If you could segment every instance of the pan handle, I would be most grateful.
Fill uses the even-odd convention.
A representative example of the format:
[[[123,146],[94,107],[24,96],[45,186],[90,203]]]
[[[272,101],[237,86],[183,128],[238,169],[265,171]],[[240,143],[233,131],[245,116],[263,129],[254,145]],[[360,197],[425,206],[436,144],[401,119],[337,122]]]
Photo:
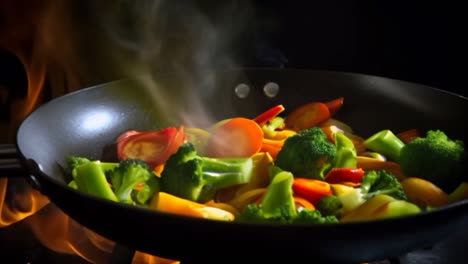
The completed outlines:
[[[0,177],[24,177],[28,175],[27,171],[22,164],[16,146],[12,144],[0,144]]]

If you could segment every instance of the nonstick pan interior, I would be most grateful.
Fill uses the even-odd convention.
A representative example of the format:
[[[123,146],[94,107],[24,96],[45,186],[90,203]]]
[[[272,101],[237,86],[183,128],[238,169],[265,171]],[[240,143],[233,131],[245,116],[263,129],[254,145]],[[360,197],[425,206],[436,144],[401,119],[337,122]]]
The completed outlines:
[[[112,147],[118,135],[127,130],[146,130],[164,127],[169,124],[179,125],[182,119],[168,117],[154,99],[158,97],[158,93],[148,93],[144,82],[138,79],[118,81],[81,90],[56,99],[37,109],[20,126],[17,136],[17,145],[26,167],[31,171],[39,189],[65,212],[80,223],[109,238],[135,249],[165,257],[188,260],[199,259],[199,252],[204,252],[210,257],[233,255],[227,244],[231,241],[240,241],[247,251],[237,250],[235,255],[241,259],[250,254],[257,255],[263,250],[283,252],[284,247],[294,251],[297,258],[313,254],[326,261],[350,261],[355,262],[370,261],[393,256],[434,243],[457,229],[467,215],[468,203],[460,203],[432,212],[406,218],[355,224],[341,224],[329,226],[310,226],[299,225],[289,226],[224,223],[176,216],[106,201],[80,193],[66,186],[67,179],[62,169],[67,155],[79,155],[97,159],[112,159]],[[464,140],[466,136],[466,124],[463,120],[468,106],[466,98],[426,86],[380,77],[348,73],[299,70],[282,70],[251,69],[243,71],[233,71],[217,73],[210,77],[215,89],[208,94],[200,93],[206,83],[193,83],[192,91],[198,91],[203,105],[207,108],[210,117],[215,120],[236,116],[252,117],[275,104],[283,104],[287,110],[312,101],[326,101],[340,97],[345,97],[344,106],[334,118],[344,121],[353,127],[357,134],[367,136],[381,129],[391,129],[396,132],[416,127],[424,130],[438,128],[447,132],[450,136]],[[175,95],[179,90],[173,87],[178,82],[168,77],[161,80],[164,87],[174,89]],[[246,98],[239,97],[235,89],[240,83],[249,88]],[[276,97],[267,96],[264,89],[266,84],[270,87],[279,87]]]

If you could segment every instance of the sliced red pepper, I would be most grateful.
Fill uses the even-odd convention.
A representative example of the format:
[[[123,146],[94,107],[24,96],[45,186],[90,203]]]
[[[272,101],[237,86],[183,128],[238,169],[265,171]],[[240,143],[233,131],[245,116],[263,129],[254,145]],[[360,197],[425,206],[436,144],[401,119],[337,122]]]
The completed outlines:
[[[344,97],[340,97],[333,100],[326,102],[325,104],[328,108],[330,112],[330,115],[332,115],[336,113],[342,106],[344,102]]]
[[[332,195],[332,190],[330,184],[324,181],[314,179],[306,178],[294,178],[293,184],[292,188],[295,195],[299,196],[307,200],[313,204],[315,204],[322,198],[327,195]]]
[[[280,104],[273,107],[264,112],[253,119],[256,122],[261,126],[262,126],[274,118],[279,114],[285,110],[284,106]]]
[[[316,126],[324,122],[330,118],[330,112],[328,106],[321,102],[313,102],[301,106],[297,108],[287,115],[285,119],[285,123],[286,127],[295,131],[299,131]]]
[[[342,183],[347,182],[358,183],[362,182],[362,181],[364,174],[364,170],[361,168],[332,168],[328,173],[325,178],[325,181],[329,183]]]
[[[169,156],[175,153],[185,140],[184,127],[177,128],[175,127],[170,127],[159,130],[145,132],[137,131],[128,131],[117,138],[117,153],[119,159],[136,158],[140,159],[146,162],[149,166],[153,168],[165,163]]]

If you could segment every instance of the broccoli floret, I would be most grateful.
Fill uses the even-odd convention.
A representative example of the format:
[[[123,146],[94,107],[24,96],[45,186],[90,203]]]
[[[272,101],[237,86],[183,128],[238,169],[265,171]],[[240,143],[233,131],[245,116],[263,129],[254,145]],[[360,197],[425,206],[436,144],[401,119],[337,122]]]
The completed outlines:
[[[307,209],[303,209],[298,212],[298,213],[296,217],[292,220],[292,223],[297,223],[318,224],[326,224],[337,223],[339,222],[338,218],[334,215],[329,215],[325,216],[318,210]]]
[[[428,130],[425,137],[418,137],[406,144],[401,150],[399,162],[401,168],[405,175],[419,177],[427,180],[433,183],[448,193],[457,187],[462,180],[464,168],[466,160],[466,155],[463,142],[459,140],[451,139],[442,131],[438,130]]]
[[[241,214],[236,217],[236,221],[249,222],[261,222],[284,223],[333,223],[338,221],[335,216],[327,217],[323,217],[318,210],[304,209],[298,210],[295,204],[292,187],[294,177],[291,172],[284,171],[278,170],[270,170],[276,174],[271,176],[272,180],[268,186],[262,202],[259,204],[251,204],[247,205]]]
[[[247,205],[243,212],[236,218],[237,221],[252,222],[272,222],[287,223],[291,221],[297,214],[296,206],[294,201],[292,185],[293,183],[294,177],[291,172],[284,171],[275,166],[272,166],[276,168],[270,170],[271,176],[270,174],[271,181],[268,186],[261,204],[251,204]]]
[[[334,164],[334,168],[357,168],[357,153],[353,141],[344,134],[346,133],[339,131],[334,134],[336,150],[336,154]]]
[[[314,127],[303,130],[296,134],[291,136],[286,139],[282,148],[279,152],[276,158],[275,164],[284,170],[289,171],[298,176],[323,180],[328,170],[332,168],[336,153],[336,145],[329,141],[328,137],[320,127]]]
[[[66,157],[67,166],[70,171],[70,172],[78,166],[90,162],[91,160],[85,157],[69,155],[69,156]]]
[[[119,162],[104,162],[97,160],[92,160],[85,157],[71,155],[66,158],[67,162],[67,169],[74,179],[68,183],[69,186],[80,191],[113,201],[134,204],[143,205],[147,203],[159,189],[159,179],[148,165],[143,160],[135,159],[126,159]]]
[[[98,160],[88,160],[90,159],[74,156],[67,157],[68,169],[74,179],[69,184],[69,186],[82,192],[102,198],[114,201],[119,201],[109,185],[106,178],[106,173],[110,171],[118,165],[118,163],[111,163],[101,162]]]
[[[125,159],[120,161],[118,165],[113,170],[106,172],[107,179],[111,184],[111,186],[119,202],[131,204],[146,204],[155,192],[159,191],[159,178],[154,173],[147,163],[139,159]]]
[[[188,142],[179,147],[177,152],[170,156],[166,162],[163,170],[161,174],[162,188],[165,192],[172,194],[185,199],[203,203],[212,199],[218,190],[231,186],[249,182],[252,176],[253,166],[253,160],[250,158],[212,158],[199,156],[193,144]]]
[[[399,200],[407,200],[406,195],[402,186],[398,179],[392,174],[384,170],[375,170],[369,171],[364,175],[360,188],[364,198],[368,199],[378,194],[385,194],[393,197]]]
[[[343,205],[342,201],[335,195],[327,195],[320,199],[316,205],[316,209],[321,212],[322,216],[329,216],[331,215],[336,216],[340,215]]]

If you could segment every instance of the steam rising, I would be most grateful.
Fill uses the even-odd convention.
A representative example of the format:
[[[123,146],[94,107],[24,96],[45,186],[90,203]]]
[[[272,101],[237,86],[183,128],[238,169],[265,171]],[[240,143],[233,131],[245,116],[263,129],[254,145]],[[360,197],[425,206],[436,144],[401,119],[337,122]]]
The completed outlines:
[[[29,94],[38,94],[46,83],[50,88],[50,96],[55,97],[84,87],[124,78],[143,77],[144,85],[151,93],[155,99],[155,105],[171,119],[186,121],[202,117],[209,120],[209,114],[200,102],[200,98],[207,97],[216,90],[213,74],[236,66],[235,53],[242,44],[242,40],[254,25],[252,7],[248,1],[220,1],[116,0],[92,1],[55,0],[35,1],[13,0],[7,4],[5,14],[10,14],[4,21],[4,28],[0,23],[0,33],[7,38],[0,46],[5,46],[19,56],[27,71],[29,82]],[[38,105],[41,99],[37,99],[35,104],[23,102],[18,105],[17,109],[25,109],[29,112]],[[19,119],[23,118],[29,113],[22,113]]]
[[[191,122],[202,124],[211,122],[209,115],[200,99],[211,95],[216,87],[213,73],[236,66],[231,56],[234,49],[234,45],[244,29],[251,16],[251,10],[245,1],[225,1],[221,4],[215,4],[211,2],[206,6],[195,1],[141,1],[136,4],[132,1],[116,1],[112,6],[106,5],[108,12],[103,13],[101,24],[108,35],[110,43],[116,43],[116,59],[119,70],[131,76],[141,76],[146,87],[151,91],[156,101],[155,105],[161,110],[168,119],[180,120],[189,126]],[[105,8],[101,6],[98,10]],[[172,77],[167,78],[168,74]]]
[[[125,78],[139,78],[154,100],[154,105],[166,119],[187,125],[206,125],[214,121],[201,100],[216,93],[215,73],[235,67],[236,63],[234,53],[246,32],[250,31],[253,15],[253,11],[248,1],[224,1],[102,0],[98,1],[50,0],[35,1],[21,0],[6,0],[0,7],[0,48],[10,51],[20,59],[25,68],[28,79],[27,97],[13,104],[10,138],[14,137],[18,125],[29,113],[46,100],[86,87]],[[25,206],[24,212],[0,203],[0,226],[7,226],[28,217],[30,226],[43,243],[54,250],[62,252],[73,252],[93,262],[99,262],[100,253],[92,254],[94,250],[81,250],[84,246],[73,242],[69,233],[71,229],[69,221],[53,215],[56,210],[48,215],[35,213],[49,202],[39,194],[30,191],[31,203]],[[6,196],[7,181],[3,179],[0,183],[0,201],[8,200]],[[50,225],[50,221],[59,221],[61,228],[55,228],[57,223]],[[62,232],[59,236],[49,232]],[[83,251],[96,256],[91,258]],[[62,244],[63,240],[70,244]]]
[[[247,28],[252,16],[252,11],[247,1],[223,1],[219,3],[196,1],[180,1],[147,0],[143,1],[91,1],[86,10],[91,21],[95,21],[96,25],[95,31],[97,38],[86,39],[95,45],[100,55],[105,56],[104,60],[114,74],[129,78],[139,77],[154,98],[156,107],[161,111],[163,116],[170,120],[178,120],[186,125],[207,124],[213,121],[200,99],[210,96],[218,88],[215,84],[214,73],[235,67],[236,63],[232,55],[240,39]]]

